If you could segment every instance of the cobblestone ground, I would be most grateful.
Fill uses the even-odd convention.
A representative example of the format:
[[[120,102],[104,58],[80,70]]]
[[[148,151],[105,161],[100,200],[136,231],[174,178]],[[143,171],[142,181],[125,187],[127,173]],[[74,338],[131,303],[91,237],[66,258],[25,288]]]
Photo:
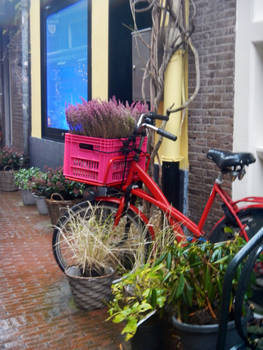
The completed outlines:
[[[63,274],[57,266],[52,254],[51,245],[52,231],[48,217],[39,215],[35,206],[23,206],[21,201],[19,192],[0,192],[0,304],[0,349],[41,349],[69,350],[67,349],[109,350],[126,349],[127,345],[120,346],[121,341],[119,328],[111,322],[105,322],[107,315],[106,309],[89,312],[79,311],[74,305],[68,284]]]

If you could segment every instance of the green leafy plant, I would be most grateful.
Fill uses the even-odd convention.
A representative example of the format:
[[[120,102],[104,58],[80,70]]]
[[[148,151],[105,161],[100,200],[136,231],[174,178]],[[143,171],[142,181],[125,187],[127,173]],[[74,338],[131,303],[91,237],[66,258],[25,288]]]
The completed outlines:
[[[59,168],[55,169],[47,168],[47,172],[40,172],[34,176],[32,178],[29,184],[30,187],[34,193],[40,196],[45,196],[46,198],[50,198],[52,194],[58,193],[62,196],[64,200],[69,200],[77,198],[81,198],[85,189],[85,185],[81,183],[73,181],[66,179],[63,173],[63,169]]]
[[[156,309],[162,309],[165,305],[167,298],[167,290],[161,286],[164,278],[164,264],[159,264],[153,267],[149,263],[139,267],[126,275],[117,283],[112,285],[112,291],[115,299],[109,304],[109,319],[112,319],[114,323],[118,323],[126,321],[126,324],[122,331],[122,334],[126,334],[126,340],[129,340],[136,332],[139,322],[145,318],[149,317]]]
[[[17,170],[24,166],[25,162],[25,158],[22,152],[17,151],[13,148],[9,147],[4,147],[0,149],[0,170]]]
[[[42,196],[47,197],[47,190],[46,192],[47,186],[47,173],[40,171],[38,173],[33,176],[29,182],[29,187],[34,194],[38,196]]]
[[[14,175],[15,180],[15,184],[22,190],[31,190],[31,188],[30,183],[33,177],[38,176],[39,172],[40,174],[40,169],[36,167],[32,167],[28,168],[22,168],[17,171]]]
[[[69,180],[65,178],[63,174],[63,170],[60,166],[60,168],[54,169],[48,168],[47,171],[46,194],[47,198],[50,198],[53,193],[59,193],[66,200],[74,199],[77,198],[81,198],[85,189],[85,184],[74,181]]]
[[[88,136],[104,138],[118,138],[130,136],[134,129],[136,119],[138,118],[140,114],[148,111],[148,106],[139,102],[129,105],[128,103],[124,104],[114,98],[113,98],[108,101],[103,101],[99,99],[94,99],[87,102],[83,98],[81,104],[73,105],[68,105],[66,109],[66,117],[69,128],[72,133]]]
[[[228,265],[235,255],[246,242],[241,237],[236,237],[234,241],[230,241],[213,244],[208,242],[202,243],[197,243],[179,244],[176,242],[170,246],[163,247],[153,261],[146,264],[126,275],[117,283],[112,287],[114,298],[109,307],[110,319],[117,323],[127,320],[127,323],[122,332],[126,334],[126,339],[131,338],[135,333],[138,325],[140,321],[149,316],[152,312],[164,309],[175,314],[177,318],[184,322],[199,324],[217,323],[221,304],[224,276]],[[233,285],[235,288],[238,278],[238,275]],[[231,308],[233,304],[233,293],[232,295]]]

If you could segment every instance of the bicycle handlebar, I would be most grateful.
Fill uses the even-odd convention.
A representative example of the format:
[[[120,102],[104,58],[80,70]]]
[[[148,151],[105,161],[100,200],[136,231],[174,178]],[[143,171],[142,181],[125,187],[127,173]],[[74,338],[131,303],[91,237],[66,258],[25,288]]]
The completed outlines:
[[[161,135],[167,138],[173,140],[171,141],[175,141],[177,140],[177,136],[170,133],[165,130],[159,128],[156,130],[157,134]]]
[[[169,120],[169,116],[165,116],[161,115],[151,112],[150,112],[148,113],[141,114],[141,115],[137,123],[137,130],[138,130],[143,127],[145,128],[149,128],[155,131],[160,135],[173,141],[175,141],[177,140],[177,136],[174,135],[167,131],[156,127],[150,123],[157,119],[160,120],[168,121]]]
[[[158,128],[150,124],[144,123],[143,122],[142,127],[146,127],[151,129],[155,131],[160,135],[169,139],[173,141],[176,141],[177,140],[177,136],[174,135],[167,131],[160,128]]]
[[[149,118],[153,120],[157,120],[155,119],[159,120],[168,121],[169,119],[169,117],[167,116],[160,115],[153,112],[148,112],[150,113],[146,113],[144,116],[145,118]]]

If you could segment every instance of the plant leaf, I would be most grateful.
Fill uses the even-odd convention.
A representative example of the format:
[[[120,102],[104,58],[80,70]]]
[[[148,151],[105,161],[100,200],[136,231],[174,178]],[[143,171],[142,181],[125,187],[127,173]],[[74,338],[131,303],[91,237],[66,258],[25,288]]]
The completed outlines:
[[[181,274],[179,280],[179,282],[175,297],[176,298],[178,298],[182,293],[184,288],[185,282],[184,276],[185,275]]]
[[[172,259],[172,255],[171,252],[168,252],[166,261],[167,265],[167,269],[170,270],[171,266]]]

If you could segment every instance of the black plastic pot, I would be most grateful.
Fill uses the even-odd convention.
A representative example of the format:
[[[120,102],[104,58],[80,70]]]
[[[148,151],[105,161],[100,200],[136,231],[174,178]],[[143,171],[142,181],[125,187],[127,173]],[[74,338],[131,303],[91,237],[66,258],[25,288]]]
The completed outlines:
[[[164,321],[160,318],[158,314],[156,314],[151,317],[142,323],[138,328],[135,335],[131,340],[131,344],[132,350],[165,350],[165,330]]]
[[[179,322],[173,315],[172,320],[173,327],[175,328],[175,333],[180,336],[182,345],[184,350],[216,350],[216,345],[219,326],[218,324],[210,325],[195,325]],[[242,341],[238,334],[236,330],[234,321],[230,321],[228,324],[228,329],[226,339],[226,345],[225,349],[229,349],[234,345],[242,343]]]

